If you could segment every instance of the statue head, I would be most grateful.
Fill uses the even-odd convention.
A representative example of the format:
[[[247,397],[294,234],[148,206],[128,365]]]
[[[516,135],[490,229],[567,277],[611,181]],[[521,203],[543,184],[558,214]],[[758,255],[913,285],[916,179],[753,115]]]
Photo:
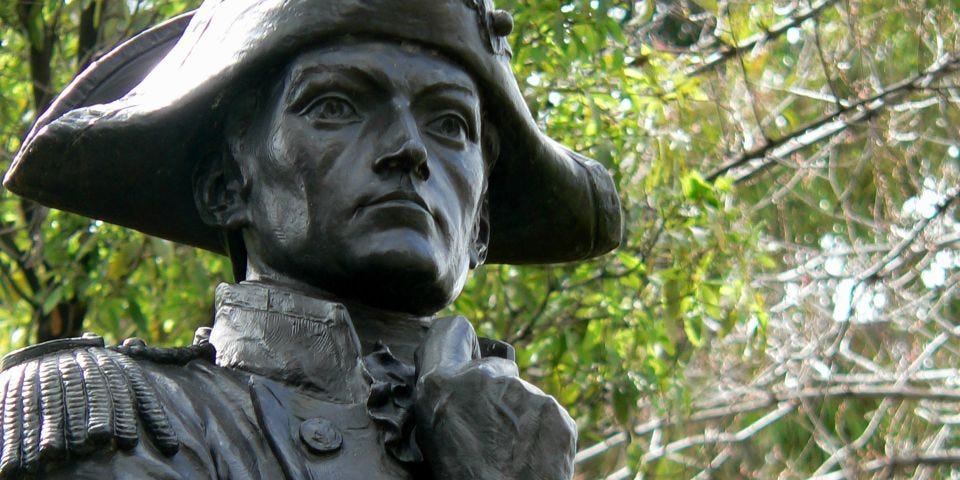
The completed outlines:
[[[449,303],[461,290],[469,268],[484,262],[490,224],[485,196],[489,163],[496,155],[483,147],[495,144],[492,125],[483,125],[481,92],[467,71],[438,53],[415,45],[371,40],[344,40],[300,52],[276,74],[237,93],[227,114],[222,154],[197,173],[195,181],[197,208],[210,226],[241,232],[246,259],[246,277],[278,282],[311,285],[335,296],[385,308],[416,313],[432,313]]]
[[[611,178],[600,165],[552,141],[540,131],[527,108],[509,66],[510,51],[505,39],[513,22],[485,0],[298,0],[292,1],[208,0],[196,11],[149,30],[118,47],[74,80],[33,127],[4,181],[10,190],[50,205],[232,256],[237,276],[307,285],[342,298],[409,313],[431,313],[451,302],[463,287],[468,270],[486,261],[508,263],[549,263],[579,260],[603,253],[620,243],[620,210]]]

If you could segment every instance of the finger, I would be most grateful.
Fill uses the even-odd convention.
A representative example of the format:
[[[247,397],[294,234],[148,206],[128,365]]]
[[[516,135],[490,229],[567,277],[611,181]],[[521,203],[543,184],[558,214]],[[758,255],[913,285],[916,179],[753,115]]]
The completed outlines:
[[[419,348],[416,354],[417,374],[422,377],[435,372],[447,372],[451,373],[480,356],[478,340],[472,325],[462,316],[455,316],[436,319],[430,328],[424,341]]]

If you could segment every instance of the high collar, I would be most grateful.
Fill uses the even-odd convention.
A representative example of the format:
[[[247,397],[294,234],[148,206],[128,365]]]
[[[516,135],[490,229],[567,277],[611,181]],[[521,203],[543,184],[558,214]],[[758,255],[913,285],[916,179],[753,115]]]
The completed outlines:
[[[367,400],[371,379],[364,366],[361,344],[346,308],[341,304],[308,296],[275,286],[244,282],[239,284],[220,284],[216,290],[216,316],[210,339],[217,352],[216,363],[224,367],[240,369],[290,384],[301,386],[315,391],[330,401],[345,403],[355,403]]]

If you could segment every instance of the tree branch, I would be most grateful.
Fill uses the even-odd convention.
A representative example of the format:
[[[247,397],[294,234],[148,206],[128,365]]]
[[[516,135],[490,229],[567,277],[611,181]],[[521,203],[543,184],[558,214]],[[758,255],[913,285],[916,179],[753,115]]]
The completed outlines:
[[[713,46],[720,46],[719,50],[707,56],[703,64],[699,65],[687,71],[687,75],[698,75],[721,65],[731,58],[741,55],[746,52],[755,48],[759,45],[772,41],[786,33],[790,29],[798,26],[807,20],[818,16],[827,8],[834,4],[837,0],[823,0],[794,16],[781,21],[766,31],[751,36],[733,46],[720,43],[717,39],[713,45],[709,45],[705,48]]]
[[[860,467],[862,471],[871,473],[884,472],[888,477],[898,469],[922,465],[935,466],[960,465],[960,449],[950,449],[925,452],[917,452],[898,455],[893,455],[883,459],[871,460]],[[812,477],[808,480],[842,480],[848,478],[844,472],[831,472],[831,473]]]
[[[712,181],[741,167],[746,167],[744,172],[734,175],[738,183],[745,181],[777,161],[835,135],[853,125],[870,119],[889,106],[890,102],[900,98],[911,92],[928,89],[930,85],[948,74],[960,69],[960,57],[952,54],[943,57],[924,72],[896,83],[868,98],[857,101],[850,100],[842,109],[824,115],[784,137],[767,142],[753,149],[749,150],[726,162],[706,176],[707,181]]]
[[[662,447],[647,452],[642,458],[641,462],[646,463],[656,460],[664,456],[679,452],[688,448],[709,443],[714,444],[739,443],[749,439],[759,432],[795,410],[797,406],[797,402],[784,402],[776,409],[768,413],[745,428],[735,433],[724,432],[720,433],[708,431],[700,435],[696,435],[672,442]]]
[[[598,443],[577,452],[575,458],[575,463],[579,464],[584,462],[604,453],[613,448],[626,442],[629,437],[623,432],[619,432]]]

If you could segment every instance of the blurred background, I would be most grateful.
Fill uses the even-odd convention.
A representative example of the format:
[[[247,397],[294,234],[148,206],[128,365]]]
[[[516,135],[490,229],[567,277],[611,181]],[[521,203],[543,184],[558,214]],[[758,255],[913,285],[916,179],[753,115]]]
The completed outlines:
[[[547,267],[485,266],[477,271],[451,310],[471,317],[481,334],[513,342],[524,376],[561,400],[581,429],[577,479],[759,479],[960,478],[960,228],[957,205],[960,169],[960,0],[610,1],[505,0],[497,5],[514,13],[514,70],[533,112],[549,135],[601,161],[615,176],[626,211],[624,246],[614,253],[584,264]],[[52,210],[3,192],[0,198],[0,353],[45,340],[96,331],[113,343],[135,335],[154,345],[190,344],[195,328],[212,322],[214,285],[232,279],[226,259],[107,224]],[[193,0],[1,0],[0,15],[0,166],[6,167],[35,118],[76,73],[121,40],[199,4]]]

